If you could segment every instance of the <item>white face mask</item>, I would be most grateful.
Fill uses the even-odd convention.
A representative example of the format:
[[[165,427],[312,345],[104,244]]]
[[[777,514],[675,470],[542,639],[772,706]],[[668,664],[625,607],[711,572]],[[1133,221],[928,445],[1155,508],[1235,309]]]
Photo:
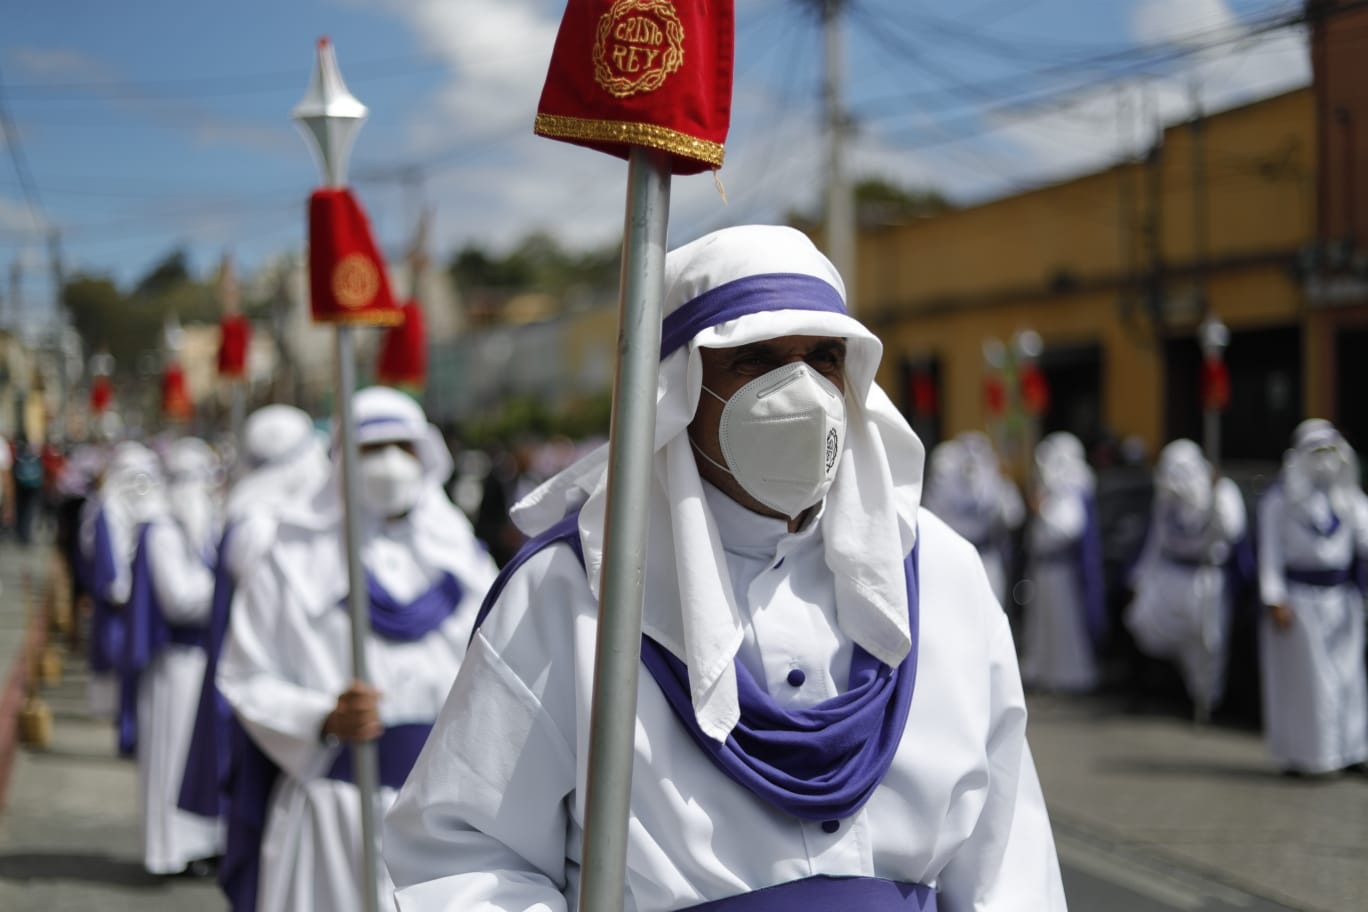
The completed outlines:
[[[410,511],[416,504],[421,494],[424,480],[422,467],[417,459],[397,446],[384,446],[380,451],[362,456],[360,460],[359,483],[361,501],[364,508],[373,518],[382,519],[396,518]]]
[[[701,457],[732,476],[747,493],[764,505],[792,519],[823,499],[832,484],[843,451],[846,417],[844,397],[837,387],[801,361],[775,369],[744,385],[727,401],[705,386],[703,390],[725,404],[719,426],[720,445],[727,465],[720,465],[694,446]]]

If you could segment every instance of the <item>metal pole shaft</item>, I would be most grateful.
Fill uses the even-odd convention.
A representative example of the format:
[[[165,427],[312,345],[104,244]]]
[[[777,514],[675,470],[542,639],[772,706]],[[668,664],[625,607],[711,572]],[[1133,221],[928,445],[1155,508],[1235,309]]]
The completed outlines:
[[[846,0],[827,0],[823,12],[823,28],[825,63],[823,85],[824,104],[829,143],[828,150],[827,206],[825,232],[827,253],[845,283],[847,307],[853,315],[856,307],[855,216],[851,190],[846,172],[845,155],[848,126],[843,103],[843,48],[840,18]]]
[[[370,632],[368,593],[359,552],[361,537],[356,467],[359,459],[354,418],[350,405],[355,382],[353,327],[340,324],[336,330],[336,385],[335,395],[338,419],[345,542],[349,580],[348,606],[352,628],[352,675],[354,680],[366,683],[368,676],[365,648]],[[361,812],[363,908],[370,912],[379,912],[378,838],[375,819],[378,770],[377,750],[374,742],[359,742],[350,744]]]
[[[1221,415],[1217,409],[1205,408],[1203,414],[1203,448],[1208,461],[1214,469],[1219,469],[1221,457],[1220,422]]]
[[[671,175],[666,154],[635,147],[630,157],[621,282],[618,351],[611,426],[605,547],[593,685],[579,912],[616,912],[623,908],[636,712],[647,523],[645,505],[650,491],[664,287],[664,261]]]

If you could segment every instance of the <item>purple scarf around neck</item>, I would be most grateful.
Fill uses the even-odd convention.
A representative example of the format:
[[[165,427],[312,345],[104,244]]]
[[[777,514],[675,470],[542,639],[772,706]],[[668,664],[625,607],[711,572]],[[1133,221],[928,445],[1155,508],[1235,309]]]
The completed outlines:
[[[432,586],[408,603],[401,602],[388,593],[368,570],[366,576],[370,605],[370,619],[373,631],[383,638],[395,641],[407,642],[419,640],[439,627],[451,614],[460,603],[464,595],[464,587],[451,572],[445,572]],[[345,596],[340,604],[346,606]]]
[[[735,660],[741,720],[726,741],[720,744],[703,733],[694,716],[685,663],[647,636],[642,637],[642,660],[677,716],[707,757],[726,775],[770,805],[801,819],[823,821],[851,816],[869,799],[887,772],[903,736],[916,680],[919,624],[919,545],[904,561],[912,645],[907,657],[897,668],[888,668],[856,645],[853,652],[848,691],[815,706],[790,712],[779,707],[739,660]],[[475,624],[478,631],[512,574],[535,553],[558,542],[568,544],[583,564],[576,514],[571,514],[528,542],[501,572],[485,599]]]

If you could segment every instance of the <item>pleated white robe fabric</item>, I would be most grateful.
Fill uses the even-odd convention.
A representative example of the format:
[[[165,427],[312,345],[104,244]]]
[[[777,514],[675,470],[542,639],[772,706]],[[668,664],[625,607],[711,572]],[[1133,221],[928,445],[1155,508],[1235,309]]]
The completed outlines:
[[[1132,574],[1135,597],[1125,614],[1125,622],[1141,650],[1152,657],[1177,662],[1189,695],[1195,704],[1208,710],[1218,704],[1223,692],[1228,649],[1230,609],[1226,567],[1233,544],[1244,535],[1247,523],[1243,497],[1233,481],[1222,478],[1214,487],[1210,520],[1196,533],[1183,532],[1157,510],[1144,550]]]
[[[866,804],[847,820],[807,822],[768,805],[722,773],[697,747],[644,667],[639,681],[625,907],[628,912],[665,912],[819,874],[872,876],[931,885],[939,890],[942,912],[1055,912],[1066,908],[1046,809],[1025,738],[1026,715],[1011,635],[973,548],[927,511],[920,512],[920,633],[915,691],[903,737],[888,774]],[[385,850],[402,912],[564,912],[575,905],[582,848],[589,716],[597,609],[580,563],[568,547],[556,545],[537,554],[512,575],[491,614],[476,635],[438,724],[386,821]],[[726,553],[731,583],[744,617],[745,637],[737,657],[781,705],[796,709],[833,697],[846,685],[852,644],[837,622],[832,574],[824,567],[821,525],[815,522],[790,535],[786,523],[753,514],[706,488]],[[676,599],[654,599],[646,592],[646,628],[668,629],[680,622],[656,616]]]
[[[1266,610],[1259,621],[1265,738],[1275,763],[1281,768],[1315,774],[1336,770],[1368,760],[1368,685],[1364,663],[1364,598],[1354,582],[1328,588],[1287,581],[1283,568],[1330,569],[1347,567],[1355,554],[1368,552],[1368,537],[1361,493],[1357,493],[1354,510],[1345,510],[1335,533],[1320,535],[1307,524],[1300,511],[1290,509],[1283,488],[1275,487],[1263,498],[1259,511],[1260,594],[1265,605],[1284,604],[1294,615],[1290,629],[1276,630]]]
[[[1097,685],[1098,674],[1083,604],[1079,572],[1073,550],[1086,528],[1086,508],[1082,492],[1066,489],[1046,492],[1028,529],[1025,546],[1028,554],[1026,576],[1033,584],[1031,600],[1025,609],[1021,676],[1026,685],[1050,691],[1067,692],[1088,691]]]
[[[223,843],[223,824],[178,809],[177,802],[206,663],[206,655],[201,647],[171,643],[161,648],[139,679],[137,716],[139,737],[137,747],[144,866],[152,874],[172,874],[182,872],[190,862],[221,854]],[[175,626],[203,625],[208,621],[213,589],[213,575],[200,556],[192,553],[179,526],[168,518],[151,523],[146,546],[153,585],[164,620]]]
[[[325,777],[341,748],[328,746],[321,738],[322,725],[351,681],[351,621],[341,604],[348,576],[339,534],[282,523],[266,557],[248,571],[236,597],[217,679],[219,688],[254,741],[282,770],[271,795],[261,849],[258,912],[339,911],[362,910],[360,802],[355,785]],[[469,547],[449,547],[439,563],[421,551],[410,523],[400,522],[366,530],[362,561],[391,595],[405,602],[426,589],[447,569],[466,587],[461,604],[439,628],[415,642],[398,642],[371,635],[366,648],[370,684],[381,692],[380,715],[385,726],[434,721],[461,663],[480,602],[497,569],[466,529]],[[391,908],[392,884],[382,865],[379,889],[383,908]],[[394,790],[382,788],[378,797],[379,811],[393,802]]]

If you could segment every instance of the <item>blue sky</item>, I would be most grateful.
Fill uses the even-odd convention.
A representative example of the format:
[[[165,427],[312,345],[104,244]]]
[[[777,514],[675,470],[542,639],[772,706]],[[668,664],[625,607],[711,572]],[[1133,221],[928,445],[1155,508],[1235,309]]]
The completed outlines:
[[[395,250],[407,242],[420,201],[434,208],[433,252],[441,259],[466,242],[502,249],[534,229],[550,231],[572,246],[602,245],[621,232],[624,166],[616,159],[531,136],[530,126],[563,2],[550,0],[241,0],[235,3],[45,0],[9,9],[0,38],[4,98],[38,197],[30,210],[7,153],[0,160],[0,269],[22,263],[25,304],[39,313],[52,297],[39,229],[60,228],[68,268],[132,280],[177,244],[187,248],[197,269],[207,270],[229,249],[247,272],[303,244],[305,198],[318,179],[311,157],[288,117],[307,84],[316,37],[332,38],[348,85],[372,112],[353,153],[352,174],[382,242]],[[850,0],[845,25],[848,71],[846,101],[857,123],[856,172],[936,187],[963,201],[986,198],[1100,166],[1139,146],[1158,121],[1186,117],[1194,83],[1206,107],[1215,109],[1303,84],[1310,78],[1304,36],[1297,28],[1248,36],[1272,16],[1297,13],[1301,0]],[[672,205],[672,244],[725,224],[780,219],[789,209],[813,207],[820,196],[822,149],[818,101],[822,46],[815,21],[801,0],[737,0],[736,88],[724,180],[729,201],[724,206],[709,175],[676,180]]]

